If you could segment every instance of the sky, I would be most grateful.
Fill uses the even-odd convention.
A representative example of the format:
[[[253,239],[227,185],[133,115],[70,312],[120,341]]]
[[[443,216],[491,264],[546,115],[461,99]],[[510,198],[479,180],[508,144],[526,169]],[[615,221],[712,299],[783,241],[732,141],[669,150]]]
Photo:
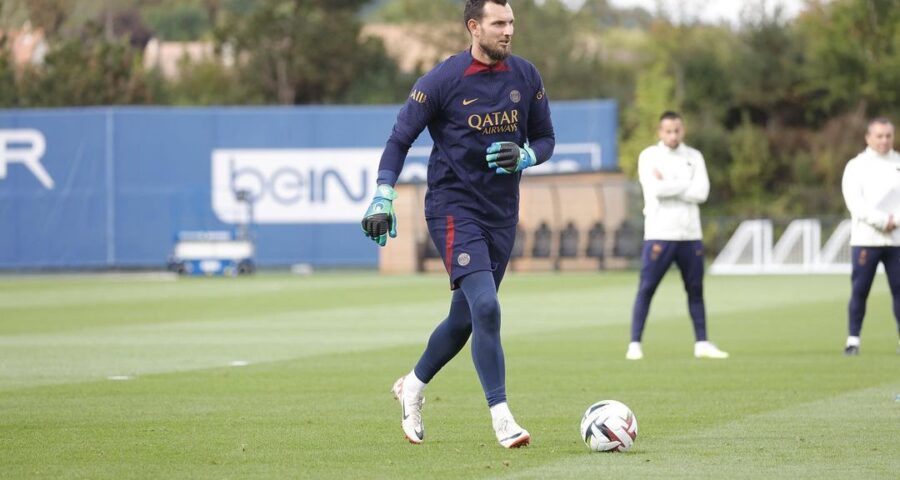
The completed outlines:
[[[790,19],[796,16],[803,8],[804,0],[609,0],[610,4],[617,7],[642,7],[655,14],[657,7],[659,3],[674,20],[678,20],[683,16],[679,13],[682,8],[688,19],[699,18],[703,22],[717,23],[724,20],[736,26],[739,21],[742,10],[747,6],[752,6],[764,3],[770,13],[774,10],[775,6],[779,4],[783,6],[786,19]],[[579,6],[584,0],[563,0],[571,6]]]

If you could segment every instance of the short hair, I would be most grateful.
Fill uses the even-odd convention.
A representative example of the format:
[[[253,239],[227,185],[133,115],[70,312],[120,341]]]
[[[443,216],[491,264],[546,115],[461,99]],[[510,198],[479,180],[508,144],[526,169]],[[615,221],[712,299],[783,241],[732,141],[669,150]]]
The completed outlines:
[[[466,28],[468,32],[468,20],[473,19],[480,23],[484,15],[484,5],[489,2],[503,6],[507,6],[507,0],[467,0],[464,9],[464,24]]]
[[[868,122],[866,132],[868,133],[871,129],[872,126],[877,124],[886,125],[894,127],[893,123],[886,117],[877,117],[872,119]]]
[[[660,124],[663,120],[683,120],[682,116],[678,113],[673,111],[666,111],[664,112],[663,112],[659,119]]]

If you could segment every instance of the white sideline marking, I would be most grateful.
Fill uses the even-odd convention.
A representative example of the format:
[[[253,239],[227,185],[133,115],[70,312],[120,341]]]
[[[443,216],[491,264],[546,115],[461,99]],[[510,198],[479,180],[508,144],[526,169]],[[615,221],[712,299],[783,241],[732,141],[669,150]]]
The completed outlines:
[[[240,360],[237,360],[230,362],[229,366],[236,367],[241,367],[249,365],[251,363],[248,361]]]
[[[132,379],[132,377],[127,375],[116,375],[112,376],[108,376],[107,379],[113,381],[124,381]]]

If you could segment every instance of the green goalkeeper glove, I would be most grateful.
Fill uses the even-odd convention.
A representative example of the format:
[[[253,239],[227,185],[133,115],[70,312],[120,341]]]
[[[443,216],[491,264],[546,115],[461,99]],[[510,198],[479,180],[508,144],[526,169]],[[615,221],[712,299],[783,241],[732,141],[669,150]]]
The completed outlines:
[[[534,151],[527,145],[520,147],[515,142],[494,142],[486,150],[486,160],[488,163],[488,167],[495,170],[497,174],[509,174],[521,171],[536,164],[537,160]]]
[[[364,216],[361,223],[362,229],[365,235],[377,243],[381,246],[385,246],[388,234],[394,239],[397,235],[397,222],[395,212],[392,205],[392,201],[398,196],[390,185],[383,184],[377,186],[375,195]]]

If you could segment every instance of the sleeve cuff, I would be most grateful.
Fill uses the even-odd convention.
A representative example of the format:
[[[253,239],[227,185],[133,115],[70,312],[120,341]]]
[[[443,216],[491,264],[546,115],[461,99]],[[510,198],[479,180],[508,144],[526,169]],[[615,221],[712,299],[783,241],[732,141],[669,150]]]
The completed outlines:
[[[391,170],[379,170],[376,183],[377,185],[381,185],[386,184],[391,186],[391,187],[395,186],[398,179],[398,174]]]

